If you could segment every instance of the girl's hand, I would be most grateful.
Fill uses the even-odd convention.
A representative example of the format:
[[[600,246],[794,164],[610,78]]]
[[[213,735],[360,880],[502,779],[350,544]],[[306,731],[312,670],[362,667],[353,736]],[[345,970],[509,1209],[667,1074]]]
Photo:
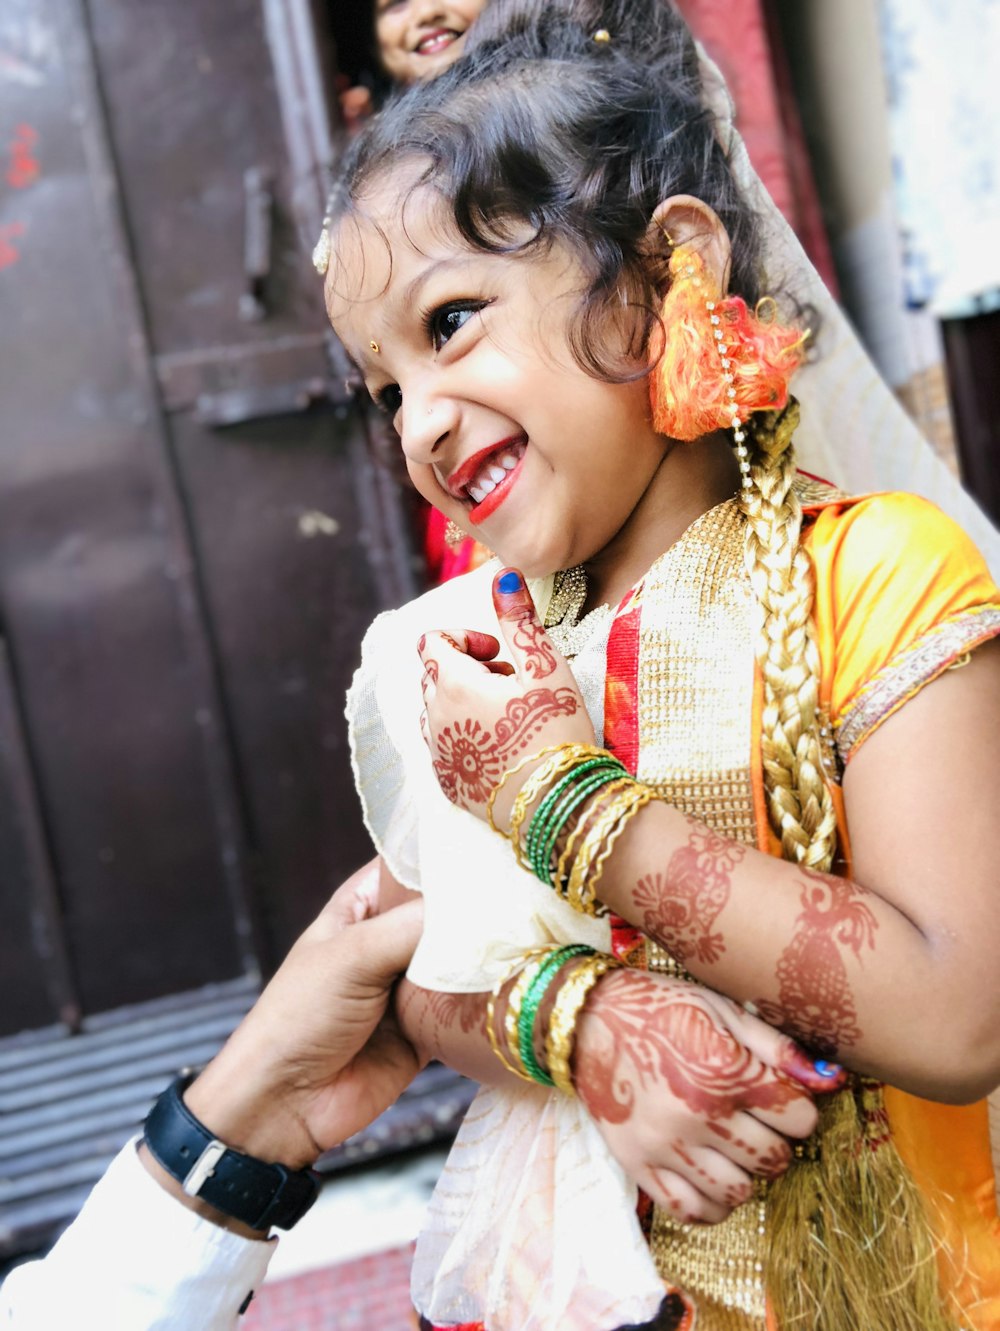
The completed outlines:
[[[555,649],[539,620],[522,575],[514,569],[504,569],[494,578],[493,595],[500,626],[514,665],[495,660],[501,646],[494,636],[473,631],[431,632],[421,639],[418,649],[425,668],[422,682],[425,710],[420,724],[443,792],[454,803],[485,820],[490,795],[507,771],[527,757],[555,744],[595,742],[594,731],[568,663]],[[505,828],[516,793],[530,773],[530,765],[505,784],[493,813],[497,825]]]
[[[718,1222],[752,1195],[752,1176],[774,1177],[784,1172],[793,1158],[789,1138],[807,1138],[818,1118],[811,1094],[839,1089],[846,1075],[836,1065],[815,1064],[790,1040],[735,1004],[705,988],[654,974],[615,970],[600,981],[583,1010],[576,1029],[573,1069],[575,1087],[620,1165],[651,1198],[680,1222]]]

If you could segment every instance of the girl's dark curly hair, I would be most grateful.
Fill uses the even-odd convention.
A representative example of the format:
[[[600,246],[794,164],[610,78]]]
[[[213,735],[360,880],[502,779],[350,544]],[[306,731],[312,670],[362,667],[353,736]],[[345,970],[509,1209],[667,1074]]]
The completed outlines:
[[[598,378],[617,379],[634,374],[608,362],[606,313],[624,302],[640,313],[626,355],[638,356],[649,343],[666,271],[649,253],[648,226],[658,202],[677,194],[691,194],[713,207],[728,232],[732,247],[730,290],[755,304],[762,287],[756,218],[736,185],[710,111],[705,108],[695,46],[685,24],[665,0],[495,0],[477,21],[463,57],[436,79],[397,94],[351,146],[330,199],[332,225],[356,209],[368,189],[411,161],[419,166],[406,189],[428,185],[449,202],[459,234],[474,249],[493,253],[532,252],[560,241],[579,258],[587,278],[570,336],[580,366]]]

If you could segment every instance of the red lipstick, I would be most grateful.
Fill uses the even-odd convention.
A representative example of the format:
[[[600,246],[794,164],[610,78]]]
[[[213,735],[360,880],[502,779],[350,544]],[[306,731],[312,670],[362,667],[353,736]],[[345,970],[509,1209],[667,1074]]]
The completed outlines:
[[[445,482],[445,487],[453,497],[464,500],[469,498],[465,491],[468,484],[474,480],[490,457],[510,448],[528,442],[524,433],[508,438],[480,450],[465,461]]]

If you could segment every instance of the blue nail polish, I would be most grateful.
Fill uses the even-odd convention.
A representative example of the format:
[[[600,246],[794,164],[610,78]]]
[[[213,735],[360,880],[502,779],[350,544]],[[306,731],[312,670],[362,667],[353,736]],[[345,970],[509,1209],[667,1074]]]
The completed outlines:
[[[523,582],[521,576],[515,571],[507,571],[498,579],[497,586],[498,591],[503,594],[512,594],[521,590],[523,586]]]
[[[843,1068],[839,1065],[824,1060],[814,1061],[815,1072],[822,1077],[830,1079],[836,1078],[842,1074]]]

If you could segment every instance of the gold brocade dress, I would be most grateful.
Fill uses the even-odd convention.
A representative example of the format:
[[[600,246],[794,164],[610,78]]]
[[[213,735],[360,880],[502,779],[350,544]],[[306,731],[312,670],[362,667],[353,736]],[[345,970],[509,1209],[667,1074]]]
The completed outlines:
[[[705,513],[657,563],[617,610],[609,631],[604,686],[604,741],[641,780],[656,787],[670,803],[727,837],[780,855],[767,820],[760,747],[762,688],[753,660],[760,615],[744,563],[744,521],[734,500]],[[834,872],[850,875],[850,846],[839,782],[844,765],[880,724],[916,692],[1000,630],[1000,596],[978,554],[953,523],[927,502],[904,494],[851,501],[811,482],[798,481],[806,516],[803,537],[816,577],[815,617],[822,664],[820,693],[825,772],[836,800],[840,851]],[[956,1328],[1000,1329],[1000,1228],[987,1103],[960,1107],[935,1104],[886,1088],[889,1131],[925,1197],[940,1246],[940,1279],[953,1302]],[[687,1226],[654,1209],[648,1238],[659,1272],[697,1309],[697,1331],[763,1331],[771,1324],[764,1275],[769,1223],[766,1187],[761,1184],[754,1198],[719,1226]],[[626,926],[615,932],[615,950],[631,963],[682,974],[674,959]],[[556,645],[574,651],[573,609],[560,605],[558,585],[548,620]],[[849,997],[841,962],[833,956],[821,980],[831,1004]],[[714,918],[710,884],[702,901],[689,904],[709,940]]]
[[[457,1136],[430,1202],[413,1265],[413,1301],[429,1325],[480,1331],[603,1331],[674,1315],[678,1296],[664,1304],[665,1284],[696,1309],[697,1330],[767,1327],[774,1317],[764,1280],[768,1255],[781,1250],[765,1197],[758,1196],[723,1225],[689,1230],[655,1214],[645,1235],[635,1211],[634,1191],[579,1101],[536,1086],[482,1087]],[[732,500],[699,517],[617,610],[604,609],[575,624],[565,578],[532,589],[567,656],[596,727],[635,771],[681,808],[733,839],[778,854],[768,828],[760,754],[761,692],[754,661],[760,612],[744,568],[742,515]],[[630,949],[646,960],[645,944],[610,930],[608,920],[581,916],[512,859],[508,845],[442,795],[420,732],[421,671],[415,643],[429,628],[461,625],[497,632],[490,587],[496,564],[459,578],[376,620],[367,634],[348,704],[353,765],[367,824],[391,874],[426,898],[425,929],[408,973],[413,983],[445,995],[489,991],[529,946],[583,942],[600,951]],[[806,486],[803,542],[815,571],[815,619],[821,662],[821,703],[827,719],[826,770],[840,814],[841,873],[849,871],[849,845],[838,783],[840,771],[878,726],[924,686],[1000,630],[1000,597],[978,554],[958,528],[932,505],[909,495],[889,495],[849,501]],[[943,1283],[953,1301],[955,1327],[1000,1331],[1000,1235],[986,1105],[937,1106],[891,1090],[885,1092],[887,1128],[925,1197],[939,1235]],[[707,946],[714,930],[711,893],[696,903]],[[823,994],[832,1001],[844,998],[835,964],[823,975]],[[871,1320],[857,1331],[885,1331]],[[653,966],[673,964],[652,951]]]

